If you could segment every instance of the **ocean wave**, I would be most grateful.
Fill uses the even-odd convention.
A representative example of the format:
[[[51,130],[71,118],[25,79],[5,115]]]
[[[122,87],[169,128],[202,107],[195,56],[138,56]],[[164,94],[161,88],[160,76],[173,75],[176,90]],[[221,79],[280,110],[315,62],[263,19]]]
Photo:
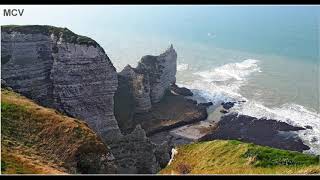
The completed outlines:
[[[189,69],[189,64],[178,64],[177,67],[177,71],[185,71]]]
[[[204,102],[212,101],[216,107],[222,103],[220,102],[230,101],[245,100],[245,103],[237,104],[233,109],[239,113],[259,118],[265,117],[271,119],[282,121],[294,126],[309,127],[313,127],[298,132],[298,134],[305,144],[309,146],[311,149],[304,152],[308,153],[320,155],[320,115],[314,111],[306,108],[303,106],[295,104],[285,104],[280,107],[269,108],[263,105],[262,103],[247,99],[240,94],[239,91],[240,87],[247,83],[247,79],[253,72],[262,72],[258,64],[260,61],[253,59],[248,59],[238,63],[230,63],[213,69],[209,71],[196,72],[195,75],[201,77],[188,84],[177,84],[191,89],[194,94],[194,99]]]
[[[200,78],[190,83],[186,84],[177,84],[183,86],[184,86],[192,90],[195,95],[195,99],[202,101],[210,101],[217,105],[224,101],[232,101],[237,99],[246,100],[242,95],[238,93],[240,87],[246,83],[246,79],[251,73],[256,72],[261,72],[260,68],[258,65],[259,60],[252,59],[248,59],[238,63],[232,63],[226,64],[222,66],[217,67],[209,71],[204,71],[193,73],[195,75],[200,77]]]
[[[258,65],[259,60],[252,59],[248,59],[238,63],[231,63],[212,69],[214,70],[208,71],[196,72],[194,74],[202,77],[204,81],[212,82],[213,81],[226,81],[232,79],[234,79],[238,81],[242,81],[252,73],[255,72],[261,72],[260,68]]]

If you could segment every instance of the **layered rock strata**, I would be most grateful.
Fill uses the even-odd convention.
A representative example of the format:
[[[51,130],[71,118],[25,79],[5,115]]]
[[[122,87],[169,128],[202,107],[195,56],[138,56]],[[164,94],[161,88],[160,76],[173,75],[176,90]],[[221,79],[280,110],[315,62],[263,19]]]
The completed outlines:
[[[166,50],[166,51],[158,56],[153,56],[149,55],[143,56],[139,62],[137,67],[134,68],[128,65],[119,73],[120,76],[125,77],[128,81],[131,93],[134,98],[135,109],[135,113],[141,113],[148,112],[152,108],[152,104],[158,103],[165,95],[166,91],[170,90],[171,85],[175,83],[176,79],[177,54],[172,45]]]
[[[32,99],[45,106],[54,108],[69,115],[83,120],[87,122],[89,126],[101,135],[106,142],[120,135],[120,131],[113,113],[113,96],[117,88],[117,73],[110,60],[101,47],[93,40],[89,38],[75,34],[66,28],[60,28],[49,26],[1,26],[1,64],[2,62],[1,74],[7,85],[16,91]]]
[[[114,112],[117,122],[122,134],[126,134],[131,133],[135,126],[132,121],[135,111],[135,102],[131,87],[130,86],[128,78],[124,76],[118,74],[118,88],[115,94],[114,99],[115,104],[114,105]]]
[[[151,142],[151,140],[147,137],[145,132],[140,125],[137,125],[134,131],[126,136],[119,139],[110,145],[111,151],[116,158],[116,163],[118,167],[118,172],[125,174],[150,174],[157,173],[161,167],[163,168],[170,159],[169,148],[165,141],[162,145],[157,145]]]
[[[146,113],[136,114],[134,116],[134,120],[135,124],[141,124],[142,128],[146,130],[147,135],[150,136],[164,131],[168,131],[172,129],[204,120],[208,117],[208,114],[205,106],[198,104],[195,100],[187,99],[183,96],[179,95],[175,95],[168,91],[160,103],[154,104],[150,111]]]
[[[143,57],[142,58],[138,64],[137,69],[140,70],[146,74],[149,74],[150,84],[150,94],[151,102],[154,103],[158,103],[164,95],[167,90],[169,89],[171,84],[176,82],[176,78],[177,60],[177,54],[172,45],[166,50],[166,51],[158,56],[147,55]]]
[[[149,73],[144,73],[138,69],[133,68],[129,65],[128,65],[118,74],[125,77],[128,79],[129,87],[131,91],[134,98],[135,108],[135,113],[147,112],[151,107],[151,101],[150,94],[151,90],[150,88]]]
[[[178,95],[189,96],[193,96],[193,93],[191,92],[192,91],[184,87],[179,87],[175,84],[172,84],[170,88],[171,92],[172,93]]]

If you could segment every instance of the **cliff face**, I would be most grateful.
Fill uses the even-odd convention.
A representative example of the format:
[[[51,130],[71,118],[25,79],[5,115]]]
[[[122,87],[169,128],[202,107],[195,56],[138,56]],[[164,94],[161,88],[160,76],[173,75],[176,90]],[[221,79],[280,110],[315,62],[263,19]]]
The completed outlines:
[[[87,122],[89,126],[101,135],[105,141],[108,141],[121,134],[114,116],[113,109],[113,96],[117,88],[117,76],[116,71],[108,57],[100,46],[93,40],[89,38],[77,35],[67,29],[59,28],[48,26],[1,26],[1,49],[2,77],[8,86],[12,87],[16,91],[26,96],[35,100],[45,106],[54,108],[69,115],[83,120]]]
[[[153,56],[149,55],[142,57],[142,58],[137,67],[138,70],[142,71],[146,74],[149,74],[150,82],[150,94],[151,102],[154,103],[158,103],[164,95],[165,91],[169,89],[171,84],[175,83],[176,79],[175,74],[176,76],[177,60],[177,54],[172,45],[171,45],[169,49],[168,49],[163,53],[158,56]]]
[[[134,98],[129,82],[128,78],[118,74],[118,88],[115,94],[114,99],[115,104],[114,109],[114,113],[120,129],[122,134],[126,134],[132,131],[133,127],[133,121],[132,121],[135,111],[135,102]]]
[[[133,95],[135,104],[135,112],[138,113],[144,112],[148,111],[151,107],[150,88],[149,74],[147,73],[140,72],[136,69],[133,68],[129,65],[122,70],[119,74],[125,77],[127,77],[129,85],[130,85],[130,89]]]
[[[155,154],[157,146],[151,142],[146,136],[145,131],[138,125],[133,132],[118,140],[117,143],[110,144],[111,151],[116,158],[116,162],[118,167],[118,172],[122,174],[134,174],[138,173],[143,174],[150,174],[158,172],[160,169],[160,167]]]

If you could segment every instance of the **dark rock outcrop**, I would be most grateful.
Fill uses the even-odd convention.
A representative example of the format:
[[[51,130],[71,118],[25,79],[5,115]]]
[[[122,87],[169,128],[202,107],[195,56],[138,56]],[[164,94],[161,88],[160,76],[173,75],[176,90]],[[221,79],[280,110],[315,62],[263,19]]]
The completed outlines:
[[[2,63],[1,74],[7,85],[16,91],[36,101],[43,106],[54,108],[70,116],[78,118],[87,122],[90,127],[100,134],[106,142],[120,135],[120,131],[113,111],[113,97],[118,85],[116,70],[102,48],[93,39],[78,35],[65,28],[60,28],[49,26],[41,26],[33,25],[31,26],[1,26],[1,61]]]
[[[230,111],[224,110],[226,109],[221,109],[220,112],[224,114],[228,113]]]
[[[141,124],[142,128],[146,130],[147,136],[150,136],[163,131],[167,131],[178,127],[197,122],[204,120],[208,117],[207,111],[205,106],[197,105],[197,102],[193,100],[187,99],[184,96],[171,94],[169,91],[167,93],[159,103],[153,105],[150,111],[151,112],[136,114],[135,113],[134,120],[136,124]]]
[[[291,131],[305,130],[305,128],[292,126],[286,123],[270,119],[258,119],[254,117],[243,115],[239,115],[236,113],[231,113],[223,116],[221,118],[217,125],[217,129],[211,133],[201,138],[202,141],[206,140],[221,139],[229,139],[242,140],[248,142],[254,143],[259,145],[263,145],[277,148],[281,149],[297,151],[301,152],[309,149],[296,134],[292,133]]]
[[[131,132],[133,130],[134,126],[133,122],[133,118],[135,111],[135,102],[131,87],[130,87],[128,78],[124,76],[118,74],[118,87],[116,92],[114,96],[114,111],[115,117],[117,121],[122,134],[127,134]]]
[[[228,110],[229,109],[233,107],[236,102],[224,102],[220,104],[224,107],[223,108]]]
[[[193,93],[191,92],[192,91],[184,87],[179,87],[175,84],[172,84],[171,87],[171,92],[174,94],[185,96],[193,96]]]
[[[128,80],[128,85],[130,89],[127,90],[130,90],[134,99],[135,111],[135,113],[139,113],[146,112],[150,109],[152,105],[151,104],[150,91],[149,75],[148,73],[144,73],[140,71],[137,69],[133,68],[129,65],[128,65],[118,74],[120,75],[127,78]]]
[[[213,105],[213,103],[211,102],[207,102],[205,103],[199,103],[199,106],[209,107]]]

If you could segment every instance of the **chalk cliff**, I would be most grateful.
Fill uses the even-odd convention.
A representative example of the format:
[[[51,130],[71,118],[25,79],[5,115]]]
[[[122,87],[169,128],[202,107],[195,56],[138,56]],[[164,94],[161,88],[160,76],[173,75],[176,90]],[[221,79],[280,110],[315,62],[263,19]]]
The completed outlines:
[[[131,67],[132,66],[128,65],[118,74],[126,77],[129,81],[129,83],[130,89],[133,95],[135,104],[135,111],[136,113],[147,112],[151,107],[151,101],[150,94],[151,90],[150,88],[149,73],[143,73],[143,72]]]
[[[172,45],[166,50],[166,51],[158,56],[153,56],[149,55],[143,56],[139,62],[137,67],[134,68],[128,65],[118,74],[125,78],[128,82],[128,87],[127,91],[131,93],[134,100],[134,113],[143,113],[147,112],[152,108],[152,104],[158,103],[165,95],[166,91],[170,90],[172,84],[174,84],[176,80],[176,74],[177,54]]]
[[[142,58],[138,64],[137,69],[145,73],[145,74],[149,74],[150,86],[150,93],[151,103],[155,103],[159,102],[164,95],[166,90],[170,89],[170,85],[176,82],[177,57],[177,54],[172,45],[171,45],[169,49],[168,49],[163,53],[158,56],[155,56],[147,55],[143,57]]]
[[[49,26],[41,26],[33,25],[31,26],[1,26],[1,72],[6,84],[16,91],[32,99],[45,106],[54,108],[69,115],[83,120],[87,122],[89,126],[101,135],[106,142],[121,134],[114,116],[113,107],[113,97],[117,87],[117,75],[116,70],[102,48],[93,39],[75,34],[66,28],[60,28]]]

